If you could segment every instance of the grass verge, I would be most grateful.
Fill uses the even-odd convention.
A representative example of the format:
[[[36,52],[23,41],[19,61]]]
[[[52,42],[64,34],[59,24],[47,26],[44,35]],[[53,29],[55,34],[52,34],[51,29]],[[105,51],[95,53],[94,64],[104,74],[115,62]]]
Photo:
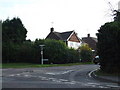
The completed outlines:
[[[37,67],[35,68],[44,67],[50,67],[63,66],[67,66],[80,65],[88,64],[92,64],[92,62],[87,62],[81,63],[83,62],[79,63],[75,63],[63,64],[42,64],[44,65],[38,64],[24,63],[4,63],[1,65],[0,66],[2,66],[2,68],[24,68]]]
[[[103,72],[103,71],[99,69],[100,70],[95,71],[94,73],[99,76],[120,76],[120,73],[109,73]]]

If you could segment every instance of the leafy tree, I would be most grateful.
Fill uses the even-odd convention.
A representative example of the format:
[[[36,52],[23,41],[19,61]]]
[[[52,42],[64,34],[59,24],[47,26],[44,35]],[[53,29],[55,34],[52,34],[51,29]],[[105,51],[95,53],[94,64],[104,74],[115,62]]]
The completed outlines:
[[[18,49],[19,47],[20,49],[20,45],[23,44],[23,43],[26,39],[27,30],[26,29],[22,23],[23,22],[19,19],[21,18],[14,18],[10,20],[8,19],[2,22],[2,53],[3,53],[2,55],[3,59],[2,57],[3,62],[15,62],[18,55],[17,53]]]
[[[101,27],[99,31],[98,29],[99,33],[97,34],[98,40],[97,46],[98,50],[98,53],[100,57],[100,62],[101,68],[100,66],[101,70],[102,70],[109,73],[116,72],[118,72],[120,67],[120,55],[119,57],[120,51],[120,46],[119,48],[120,44],[120,22],[116,21],[108,23],[106,23],[102,26]]]
[[[89,62],[93,59],[93,55],[92,50],[89,46],[88,44],[83,44],[83,45],[79,47],[80,51],[80,57],[82,62]]]
[[[21,43],[26,40],[26,37],[27,31],[23,24],[22,23],[21,19],[19,18],[14,18],[10,20],[8,19],[4,21],[3,20],[2,27],[2,38],[3,36],[2,41],[5,42],[10,42],[17,43]]]

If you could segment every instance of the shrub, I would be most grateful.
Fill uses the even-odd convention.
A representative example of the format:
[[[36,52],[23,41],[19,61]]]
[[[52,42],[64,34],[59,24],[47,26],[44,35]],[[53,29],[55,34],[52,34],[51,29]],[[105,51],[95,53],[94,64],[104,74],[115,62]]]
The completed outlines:
[[[83,45],[79,47],[80,51],[80,57],[82,62],[89,62],[93,59],[93,55],[92,50],[88,45],[89,44],[83,44]]]
[[[46,41],[45,39],[45,46],[44,53],[45,51],[44,55],[46,59],[47,57],[49,59],[49,63],[57,63],[57,64],[61,63],[65,63],[66,61],[64,59],[66,51],[66,44],[65,46],[64,42],[60,41],[47,39]]]

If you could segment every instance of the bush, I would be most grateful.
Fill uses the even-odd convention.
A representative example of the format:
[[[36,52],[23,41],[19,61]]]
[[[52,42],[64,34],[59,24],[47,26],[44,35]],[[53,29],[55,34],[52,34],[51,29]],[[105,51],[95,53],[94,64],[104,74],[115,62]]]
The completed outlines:
[[[91,62],[92,58],[93,60],[93,56],[92,49],[87,45],[89,44],[83,44],[80,48],[79,46],[80,52],[80,57],[82,62]]]
[[[43,44],[45,44],[44,51],[44,57],[49,59],[49,63],[57,63],[57,64],[61,63],[65,63],[67,61],[64,60],[65,56],[66,50],[67,47],[66,47],[65,43],[61,42],[63,41],[53,40],[48,39],[44,41],[46,42]]]
[[[67,62],[69,63],[73,63],[80,62],[79,58],[79,54],[77,50],[75,50],[72,48],[71,48],[67,50]]]
[[[45,58],[48,58],[49,59],[49,63],[62,64],[67,63],[78,62],[78,55],[77,51],[73,49],[69,49],[63,41],[53,40],[48,39],[46,40],[45,41],[45,49],[44,47],[45,53],[44,54]]]
[[[62,64],[67,63],[72,63],[79,62],[79,55],[77,51],[73,49],[69,49],[65,44],[63,41],[53,40],[46,40],[36,39],[35,42],[27,41],[27,40],[22,43],[23,44],[17,44],[10,42],[12,43],[3,43],[3,63],[10,62],[19,62],[36,63],[41,63],[41,49],[39,45],[43,44],[44,45],[46,46],[43,48],[44,54],[43,53],[44,57],[42,58],[47,59],[49,59],[48,63]]]

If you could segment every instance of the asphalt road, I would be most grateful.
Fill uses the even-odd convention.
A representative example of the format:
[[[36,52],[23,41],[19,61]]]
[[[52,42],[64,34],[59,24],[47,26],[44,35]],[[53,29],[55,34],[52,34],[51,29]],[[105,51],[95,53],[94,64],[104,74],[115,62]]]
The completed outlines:
[[[120,86],[117,86],[119,85],[115,83],[105,82],[97,80],[90,76],[90,73],[91,71],[96,69],[100,67],[97,65],[77,65],[75,66],[69,66],[55,67],[37,68],[31,68],[13,69],[3,69],[2,72],[2,87],[5,88],[120,88]]]

